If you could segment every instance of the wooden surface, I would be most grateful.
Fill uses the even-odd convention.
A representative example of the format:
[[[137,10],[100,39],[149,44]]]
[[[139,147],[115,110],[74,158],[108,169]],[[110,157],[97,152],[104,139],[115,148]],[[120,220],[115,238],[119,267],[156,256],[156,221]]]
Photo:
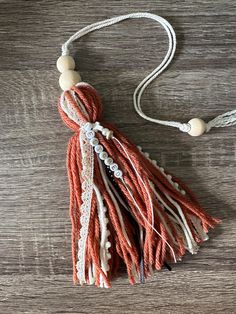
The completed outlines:
[[[132,94],[135,87],[144,76],[160,62],[167,48],[167,40],[162,29],[151,20],[129,21],[92,34],[76,43],[74,51],[77,64],[83,79],[94,85],[100,91],[104,105],[104,118],[117,124],[135,143],[139,144],[165,167],[188,183],[209,212],[223,219],[223,223],[210,233],[211,239],[203,245],[198,255],[194,256],[187,255],[171,272],[165,271],[158,272],[144,285],[129,286],[125,275],[114,281],[112,290],[104,290],[93,287],[82,287],[72,285],[70,247],[70,222],[68,212],[68,190],[65,157],[67,143],[71,133],[60,121],[56,105],[60,93],[55,62],[60,52],[60,45],[76,30],[96,21],[116,15],[140,11],[148,11],[166,17],[172,24],[177,33],[178,45],[176,57],[170,68],[149,87],[143,98],[143,107],[146,113],[160,118],[186,121],[195,116],[208,119],[235,107],[236,91],[236,53],[235,22],[236,6],[234,0],[172,1],[168,0],[116,1],[112,0],[44,1],[0,0],[0,7],[0,144],[0,313],[152,313],[236,313],[235,283],[236,279],[236,243],[235,142],[236,128],[216,129],[200,138],[192,138],[175,130],[147,123],[135,114],[132,104]]]

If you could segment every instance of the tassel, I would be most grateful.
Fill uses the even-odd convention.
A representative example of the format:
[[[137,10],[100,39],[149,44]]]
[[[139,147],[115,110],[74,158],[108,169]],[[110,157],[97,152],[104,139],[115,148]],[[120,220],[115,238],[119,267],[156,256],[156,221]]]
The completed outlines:
[[[152,274],[155,269],[161,269],[163,265],[169,268],[169,263],[176,262],[188,251],[193,254],[197,253],[199,244],[208,239],[207,235],[209,228],[213,228],[219,221],[206,213],[199,204],[189,189],[176,178],[157,165],[156,161],[150,159],[149,155],[136,146],[112,125],[101,121],[102,107],[100,98],[94,88],[85,83],[78,83],[69,90],[63,92],[60,98],[58,107],[62,120],[74,133],[69,142],[67,156],[67,163],[70,188],[70,214],[72,225],[72,244],[73,278],[75,283],[83,284],[94,284],[98,286],[107,288],[111,287],[111,280],[116,274],[121,264],[125,264],[130,284],[142,282]]]

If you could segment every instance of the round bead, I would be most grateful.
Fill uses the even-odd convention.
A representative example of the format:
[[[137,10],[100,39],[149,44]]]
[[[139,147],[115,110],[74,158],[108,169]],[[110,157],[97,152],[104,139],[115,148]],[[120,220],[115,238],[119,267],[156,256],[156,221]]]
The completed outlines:
[[[108,154],[106,152],[102,152],[99,154],[99,158],[102,160],[106,160],[104,159],[108,158]]]
[[[109,131],[109,129],[107,128],[103,128],[102,131],[102,135],[105,136],[106,136],[106,135]]]
[[[64,56],[60,56],[57,61],[57,67],[58,71],[62,73],[68,70],[74,70],[75,68],[75,62],[73,58],[70,56],[66,55]]]
[[[104,160],[105,165],[109,166],[113,163],[113,159],[110,157],[109,157],[105,159],[105,162]]]
[[[91,122],[87,122],[84,126],[85,127],[83,127],[85,131],[89,131],[93,128],[93,124]]]
[[[97,153],[101,153],[103,150],[103,146],[101,145],[96,145],[95,148],[95,152]]]
[[[91,139],[95,137],[95,132],[91,130],[86,132],[86,137],[89,139]]]
[[[81,78],[78,72],[71,70],[67,70],[61,74],[59,80],[59,84],[61,88],[61,89],[65,91],[70,89],[71,87],[75,85],[81,81]]]
[[[93,137],[90,141],[90,144],[93,146],[95,146],[99,144],[99,140],[98,139],[94,137],[94,139]]]
[[[123,174],[121,170],[117,170],[114,172],[114,176],[117,178],[121,178]]]
[[[203,134],[205,132],[206,128],[206,124],[202,119],[198,118],[194,118],[192,119],[187,123],[190,124],[190,128],[191,127],[189,132],[188,133],[189,135],[194,136],[199,136]]]
[[[118,170],[118,165],[116,163],[112,163],[110,166],[110,168],[113,172],[114,171]]]

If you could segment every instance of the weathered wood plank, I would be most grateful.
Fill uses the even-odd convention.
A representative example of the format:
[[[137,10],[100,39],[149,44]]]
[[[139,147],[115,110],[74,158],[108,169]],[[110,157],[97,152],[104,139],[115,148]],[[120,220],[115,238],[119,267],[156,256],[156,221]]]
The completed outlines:
[[[57,81],[58,75],[54,64],[60,52],[60,46],[74,31],[97,20],[134,11],[147,11],[159,14],[169,19],[177,32],[178,48],[175,60],[169,69],[149,87],[143,98],[143,107],[146,113],[160,118],[187,121],[190,117],[197,116],[208,119],[235,107],[236,90],[235,59],[236,46],[235,35],[235,21],[236,5],[233,1],[209,0],[189,2],[185,1],[102,1],[95,0],[89,1],[33,1],[0,1],[0,143],[0,213],[0,313],[211,313],[235,313],[236,272],[235,175],[236,148],[235,143],[236,128],[222,129],[195,139],[171,129],[147,123],[135,114],[132,104],[132,92],[142,78],[160,62],[166,50],[167,41],[164,32],[150,20],[126,22],[92,34],[76,43],[73,51],[82,77],[96,87],[102,96],[104,105],[104,119],[113,122],[164,166],[189,184],[207,210],[223,219],[223,223],[211,233],[211,239],[203,245],[198,255],[192,256],[188,255],[170,272],[165,271],[159,272],[144,285],[130,287],[124,274],[115,281],[111,290],[100,290],[94,287],[74,287],[71,281],[70,226],[68,210],[68,190],[65,160],[67,141],[71,134],[60,121],[56,106],[59,90]]]

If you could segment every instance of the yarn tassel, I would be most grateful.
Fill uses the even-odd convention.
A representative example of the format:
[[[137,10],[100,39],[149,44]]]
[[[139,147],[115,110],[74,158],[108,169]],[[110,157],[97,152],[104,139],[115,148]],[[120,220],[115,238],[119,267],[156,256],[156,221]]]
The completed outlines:
[[[58,108],[64,123],[75,132],[69,141],[67,157],[67,163],[70,188],[70,213],[72,225],[72,244],[73,278],[75,283],[86,284],[95,284],[100,287],[108,288],[121,263],[125,264],[130,283],[142,282],[153,273],[153,269],[160,269],[164,266],[169,267],[167,263],[175,262],[181,259],[186,250],[193,254],[197,253],[199,244],[208,239],[208,229],[213,227],[220,221],[205,213],[189,189],[176,178],[170,175],[145,153],[128,140],[124,135],[112,125],[105,123],[100,124],[102,109],[100,98],[94,88],[85,83],[80,83],[61,95]]]

